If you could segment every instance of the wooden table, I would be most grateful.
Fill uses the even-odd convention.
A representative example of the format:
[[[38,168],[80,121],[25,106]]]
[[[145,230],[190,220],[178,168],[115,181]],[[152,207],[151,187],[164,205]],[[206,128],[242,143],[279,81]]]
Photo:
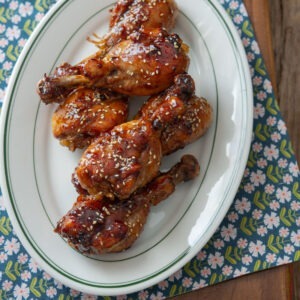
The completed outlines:
[[[289,134],[291,138],[298,162],[300,161],[300,0],[243,0],[246,6],[253,24],[260,47],[276,93],[283,117],[287,124]],[[173,300],[213,300],[217,299],[226,300],[245,300],[249,299],[262,300],[271,300],[300,299],[300,262],[299,262],[248,275],[173,298]]]

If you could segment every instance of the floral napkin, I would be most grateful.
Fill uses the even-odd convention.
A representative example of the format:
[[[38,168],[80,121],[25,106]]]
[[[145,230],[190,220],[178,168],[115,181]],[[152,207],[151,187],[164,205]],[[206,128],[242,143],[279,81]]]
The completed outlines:
[[[242,181],[234,201],[225,218],[207,245],[185,266],[167,279],[152,287],[134,294],[115,297],[98,297],[98,299],[162,299],[227,280],[245,274],[300,260],[300,176],[298,167],[287,132],[286,126],[281,116],[273,91],[252,27],[242,0],[219,0],[237,28],[246,51],[252,78],[254,94],[254,122],[252,143],[249,158]],[[40,268],[22,246],[14,232],[3,204],[3,200],[1,195],[0,205],[0,299],[97,299],[96,296],[86,295],[62,285]],[[25,43],[37,24],[56,0],[0,0],[0,98],[2,103],[8,81],[15,63]]]

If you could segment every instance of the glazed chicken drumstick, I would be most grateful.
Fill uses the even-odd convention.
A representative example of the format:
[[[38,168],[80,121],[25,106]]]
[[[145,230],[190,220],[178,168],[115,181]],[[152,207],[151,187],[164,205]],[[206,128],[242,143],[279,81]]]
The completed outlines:
[[[195,95],[195,86],[194,81],[190,75],[186,74],[180,74],[175,77],[172,92],[170,91],[163,92],[157,95],[150,97],[143,105],[136,116],[137,119],[143,118],[144,119],[151,118],[155,113],[159,112],[159,107],[165,103],[167,98],[171,98],[174,95],[179,96],[183,101],[184,106],[181,113],[176,116],[171,122],[162,123],[161,135],[162,147],[162,154],[165,155],[169,154],[179,149],[183,148],[188,144],[200,138],[208,129],[212,121],[212,107],[205,98],[200,98]]]
[[[128,36],[134,32],[156,28],[164,28],[167,32],[173,28],[178,11],[177,7],[174,0],[119,0],[114,6],[111,11],[111,15],[109,27],[109,32],[101,38],[99,38],[95,35],[95,40],[90,39],[99,49],[98,56],[103,57],[110,49],[110,48],[118,43],[122,40],[126,40]]]
[[[55,111],[52,117],[52,127],[53,135],[58,139],[62,145],[68,147],[72,152],[77,148],[83,148],[89,145],[94,138],[99,136],[102,133],[108,131],[117,125],[127,121],[128,113],[128,100],[126,96],[110,92],[106,90],[101,89],[83,88],[85,87],[77,89],[70,94],[63,103],[61,103]]]
[[[173,78],[178,74],[185,72],[189,64],[189,59],[187,55],[188,47],[185,45],[177,34],[169,34],[163,29],[156,28],[152,30],[138,32],[131,35],[126,39],[113,46],[104,57],[100,57],[97,53],[85,59],[78,64],[73,66],[67,63],[63,64],[55,70],[53,74],[49,75],[45,75],[43,79],[39,81],[37,91],[43,103],[62,102],[70,92],[78,86],[91,87],[98,87],[106,88],[119,93],[127,95],[151,95],[163,91],[173,83]]]
[[[166,128],[168,123],[173,123],[177,118],[185,112],[185,102],[192,96],[194,89],[191,89],[190,82],[185,82],[186,75],[180,75],[175,80],[174,84],[161,94],[152,98],[161,99],[146,117],[142,117],[116,126],[111,130],[95,139],[85,151],[82,156],[76,169],[73,177],[73,181],[79,193],[83,193],[84,189],[89,194],[103,193],[107,197],[125,199],[129,197],[134,191],[143,186],[153,179],[158,174],[162,156],[162,142],[161,137],[162,131]]]
[[[187,181],[196,177],[199,173],[200,168],[196,159],[190,155],[185,155],[178,164],[176,164],[168,173],[161,173],[148,184],[134,193],[129,199],[122,201],[115,200],[113,202],[99,194],[96,196],[80,195],[70,211],[59,221],[55,230],[60,235],[67,240],[70,245],[81,253],[94,254],[99,254],[111,252],[119,252],[129,248],[140,235],[146,222],[150,209],[151,205],[156,205],[173,193],[176,185],[183,181]]]

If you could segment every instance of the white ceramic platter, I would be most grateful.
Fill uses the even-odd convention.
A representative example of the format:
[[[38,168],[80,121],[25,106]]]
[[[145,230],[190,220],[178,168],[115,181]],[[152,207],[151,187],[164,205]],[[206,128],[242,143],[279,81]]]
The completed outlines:
[[[196,81],[197,95],[206,97],[214,108],[214,122],[208,133],[197,142],[174,154],[163,159],[162,169],[169,167],[179,160],[183,153],[193,153],[201,163],[201,175],[195,180],[180,185],[173,196],[152,210],[144,231],[132,248],[120,254],[104,255],[95,259],[86,257],[71,249],[53,230],[56,223],[71,207],[77,196],[70,180],[71,176],[80,156],[80,152],[71,153],[60,145],[52,136],[50,122],[54,106],[41,104],[35,91],[37,82],[44,74],[52,71],[54,67],[65,61],[75,63],[95,50],[94,46],[86,41],[86,37],[95,32],[101,35],[108,30],[109,10],[113,4],[112,0],[65,0],[59,2],[38,26],[23,50],[10,81],[1,117],[1,173],[1,184],[8,212],[17,234],[28,251],[47,272],[65,284],[78,290],[99,295],[113,295],[129,293],[148,287],[164,279],[187,263],[205,244],[213,234],[224,217],[234,197],[243,174],[250,144],[252,127],[252,92],[247,60],[237,32],[221,6],[214,0],[177,0],[180,11],[175,30],[190,47],[191,64],[189,72]],[[136,99],[131,108],[135,109],[140,103]]]

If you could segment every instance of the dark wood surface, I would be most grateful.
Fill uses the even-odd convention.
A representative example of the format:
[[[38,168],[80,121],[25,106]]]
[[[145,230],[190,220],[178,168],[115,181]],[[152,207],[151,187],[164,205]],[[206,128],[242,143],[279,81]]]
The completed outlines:
[[[283,117],[286,122],[298,162],[300,158],[300,0],[244,0],[247,9],[253,24],[258,41],[277,96]],[[182,295],[173,298],[173,300],[213,300],[217,299],[228,300],[250,299],[261,300],[273,299],[271,300],[300,299],[300,262],[286,265],[255,273]]]

